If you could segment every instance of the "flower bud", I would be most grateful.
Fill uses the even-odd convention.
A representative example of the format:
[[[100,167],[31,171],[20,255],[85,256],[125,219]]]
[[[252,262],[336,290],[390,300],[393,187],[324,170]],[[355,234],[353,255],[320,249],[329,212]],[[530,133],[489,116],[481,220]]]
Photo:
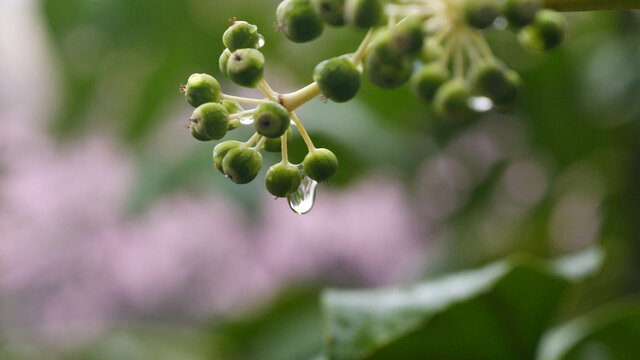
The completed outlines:
[[[510,25],[519,28],[527,25],[532,22],[536,14],[542,7],[542,0],[506,0],[504,5],[503,12]]]
[[[500,10],[498,5],[497,0],[465,0],[463,7],[463,15],[466,22],[471,26],[480,29],[484,29],[492,25],[499,14]]]

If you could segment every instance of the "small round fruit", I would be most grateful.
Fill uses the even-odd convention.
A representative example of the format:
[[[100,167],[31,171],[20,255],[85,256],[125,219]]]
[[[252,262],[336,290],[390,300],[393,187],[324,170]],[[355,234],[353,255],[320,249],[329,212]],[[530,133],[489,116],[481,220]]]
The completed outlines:
[[[227,71],[230,79],[237,84],[246,87],[253,88],[257,87],[258,83],[262,80],[263,76],[265,59],[262,53],[255,49],[240,49],[233,52],[228,60]]]
[[[280,104],[273,102],[266,102],[259,105],[253,115],[255,129],[259,134],[269,138],[277,138],[283,135],[287,130],[289,128],[290,120],[289,112]]]
[[[299,43],[311,41],[319,37],[322,33],[324,29],[324,23],[315,10],[310,0],[284,0],[278,7],[276,13],[278,27],[290,41]]]
[[[215,169],[224,174],[223,167],[223,160],[227,153],[232,149],[243,145],[243,143],[238,141],[229,140],[220,143],[215,146],[213,150],[213,160]]]
[[[195,109],[190,119],[190,130],[193,137],[202,141],[216,140],[224,137],[228,129],[229,115],[224,106],[218,103],[205,103]]]
[[[281,152],[282,143],[281,142],[281,137],[277,138],[267,138],[267,139],[264,143],[263,148],[265,151],[272,152]],[[287,144],[291,143],[293,137],[291,127],[289,127],[286,132],[287,138]]]
[[[412,75],[413,68],[411,59],[405,58],[399,58],[392,60],[383,61],[377,56],[375,52],[370,52],[365,61],[364,68],[364,72],[372,83],[379,87],[388,89],[398,87],[406,83]]]
[[[238,146],[230,149],[224,157],[222,163],[223,172],[232,182],[239,184],[245,184],[251,182],[257,175],[260,170],[262,163],[262,155],[254,149],[243,146]]]
[[[361,72],[348,56],[341,56],[322,61],[315,67],[313,78],[317,83],[324,96],[335,102],[340,103],[345,102],[353,98],[357,93],[360,88],[361,82]]]
[[[257,26],[248,23],[244,21],[237,21],[225,31],[223,35],[223,44],[232,52],[238,49],[251,48],[258,48],[260,43],[261,36],[258,32]]]
[[[230,56],[231,58],[231,53],[229,49],[225,49],[219,58],[219,68],[222,74],[226,76],[228,76],[228,72],[227,67]]]
[[[506,90],[502,93],[500,97],[493,99],[494,103],[499,106],[508,105],[514,102],[517,98],[521,90],[522,84],[522,80],[517,72],[509,68],[506,72],[507,86]]]
[[[542,0],[506,0],[503,8],[503,12],[510,25],[519,28],[527,25],[532,22],[536,14],[543,6]]]
[[[323,148],[319,148],[309,152],[303,160],[303,169],[307,176],[318,182],[324,182],[336,174],[339,166],[337,158],[330,150]]]
[[[188,103],[194,107],[197,107],[205,103],[214,102],[219,102],[221,98],[222,94],[221,88],[217,80],[213,77],[207,74],[196,74],[191,75],[188,80],[185,91],[185,96]]]
[[[506,69],[495,62],[484,62],[476,65],[472,73],[471,84],[473,89],[483,95],[488,97],[498,104],[511,97],[509,93],[513,90],[511,87],[507,78]]]
[[[438,44],[434,42],[432,38],[430,38],[425,41],[421,52],[420,53],[420,59],[423,63],[427,63],[437,61],[443,56],[444,51],[442,47]]]
[[[333,26],[341,26],[345,24],[344,15],[344,0],[312,0],[315,10],[319,17],[326,23]]]
[[[435,94],[434,103],[434,110],[441,117],[449,119],[453,121],[462,122],[473,119],[477,114],[474,110],[469,107],[469,101],[471,97],[471,93],[467,84],[462,79],[452,79],[442,85]]]
[[[379,23],[383,17],[383,9],[379,0],[345,0],[344,11],[346,22],[358,28],[369,28]]]
[[[560,13],[547,9],[538,11],[532,23],[521,30],[518,36],[521,43],[528,48],[535,50],[544,51],[552,49],[559,45],[564,38],[566,26],[566,19]]]
[[[414,56],[418,54],[422,48],[424,42],[423,23],[421,18],[410,16],[391,29],[391,37],[390,41],[393,49],[396,54],[401,55]]]
[[[300,171],[297,166],[289,163],[279,163],[270,167],[266,173],[265,184],[268,192],[277,197],[285,197],[290,193],[296,191],[300,185],[302,178]]]
[[[424,102],[428,102],[432,101],[439,87],[449,79],[449,74],[448,70],[439,64],[435,63],[431,63],[425,65],[411,77],[411,85],[414,95]]]
[[[463,7],[463,15],[466,22],[471,26],[480,29],[484,29],[492,25],[499,14],[500,10],[497,0],[465,0]]]

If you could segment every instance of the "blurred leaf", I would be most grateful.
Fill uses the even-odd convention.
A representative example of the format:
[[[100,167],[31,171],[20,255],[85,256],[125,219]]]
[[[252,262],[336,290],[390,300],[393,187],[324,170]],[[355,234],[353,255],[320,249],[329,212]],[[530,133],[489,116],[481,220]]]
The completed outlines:
[[[148,360],[202,360],[209,359],[206,337],[202,333],[189,329],[163,327],[156,324],[151,326],[133,325],[128,325],[111,331],[97,342],[66,354],[60,359],[107,360],[121,360],[125,359]]]
[[[638,336],[640,332],[640,299],[636,298],[611,304],[568,323],[548,333],[543,339],[538,358],[540,360],[619,359],[637,359],[640,352],[640,340]]]
[[[321,351],[322,320],[318,304],[318,290],[302,290],[286,291],[271,303],[257,311],[243,318],[234,320],[215,327],[212,334],[216,354],[225,359],[250,360],[306,360]]]
[[[570,283],[596,271],[602,259],[597,250],[590,250],[582,254],[557,262],[545,263],[525,257],[516,257],[487,266],[481,269],[450,276],[410,287],[362,291],[350,291],[332,290],[325,293],[322,300],[326,318],[326,345],[325,352],[329,360],[388,359],[396,360],[421,358],[450,359],[530,359],[534,356],[539,338],[550,321],[562,295]]]

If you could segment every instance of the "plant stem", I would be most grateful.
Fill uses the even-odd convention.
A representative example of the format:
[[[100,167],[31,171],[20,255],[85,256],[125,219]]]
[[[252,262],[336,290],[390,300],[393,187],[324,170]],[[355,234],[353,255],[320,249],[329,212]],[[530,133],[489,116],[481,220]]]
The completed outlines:
[[[262,136],[258,142],[255,147],[255,150],[260,151],[264,145],[267,139],[266,137]]]
[[[272,89],[267,82],[266,79],[262,78],[257,87],[269,100],[276,102],[278,102],[278,94],[274,91]]]
[[[233,101],[241,103],[250,104],[260,105],[266,101],[266,99],[257,99],[242,97],[234,96],[232,95],[222,94],[222,98],[225,100]]]
[[[299,90],[292,93],[286,94],[280,96],[280,103],[290,112],[292,112],[299,107],[319,95],[321,92],[316,82],[314,82]]]
[[[297,116],[294,112],[290,113],[292,119],[301,135],[309,150],[309,152],[312,152],[316,150],[316,149],[311,140],[306,130],[301,122]]]
[[[351,58],[354,64],[358,64],[363,58],[365,54],[366,50],[372,39],[375,29],[376,28],[371,28],[367,33],[356,51]]]
[[[244,145],[248,147],[252,145],[255,142],[263,136],[261,135],[256,132]]]
[[[281,146],[282,162],[283,164],[287,164],[288,162],[288,146],[287,141],[288,141],[287,137],[287,133],[285,132],[286,133],[281,136]]]
[[[557,11],[582,11],[607,10],[640,9],[640,0],[544,0],[544,7],[556,10]]]

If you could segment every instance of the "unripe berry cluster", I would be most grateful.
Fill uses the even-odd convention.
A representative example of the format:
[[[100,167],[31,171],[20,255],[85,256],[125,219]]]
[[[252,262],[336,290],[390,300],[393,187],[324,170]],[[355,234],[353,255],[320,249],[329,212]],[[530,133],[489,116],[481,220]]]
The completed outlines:
[[[451,121],[466,121],[494,106],[507,106],[514,102],[522,84],[519,75],[494,56],[482,32],[490,28],[507,28],[518,32],[518,38],[523,45],[534,50],[548,50],[557,46],[564,37],[565,21],[563,16],[551,10],[542,9],[542,0],[405,0],[384,3],[380,0],[283,0],[276,9],[277,29],[293,42],[309,42],[321,36],[325,26],[347,26],[369,30],[356,52],[324,60],[314,68],[312,84],[292,93],[280,94],[271,89],[264,77],[265,58],[259,49],[264,45],[264,39],[255,25],[234,19],[222,37],[226,48],[219,57],[219,71],[237,85],[260,90],[266,98],[256,99],[233,96],[223,93],[217,80],[208,74],[193,74],[182,88],[189,104],[196,108],[191,117],[189,127],[194,138],[203,141],[222,139],[229,131],[243,125],[253,125],[256,132],[247,142],[226,141],[217,145],[213,152],[214,167],[238,185],[248,183],[256,177],[262,165],[261,150],[282,152],[282,161],[268,169],[265,181],[266,189],[276,197],[299,196],[300,189],[311,180],[321,182],[329,180],[338,171],[338,160],[330,150],[316,148],[294,110],[320,94],[333,102],[342,103],[355,97],[361,86],[363,75],[374,85],[388,90],[409,83],[417,99],[432,104],[436,114]],[[295,165],[288,162],[287,147],[292,135],[291,124],[295,126],[305,142],[309,151],[302,164]],[[239,103],[255,105],[253,109],[245,110]],[[477,99],[483,99],[483,107],[476,106]]]

